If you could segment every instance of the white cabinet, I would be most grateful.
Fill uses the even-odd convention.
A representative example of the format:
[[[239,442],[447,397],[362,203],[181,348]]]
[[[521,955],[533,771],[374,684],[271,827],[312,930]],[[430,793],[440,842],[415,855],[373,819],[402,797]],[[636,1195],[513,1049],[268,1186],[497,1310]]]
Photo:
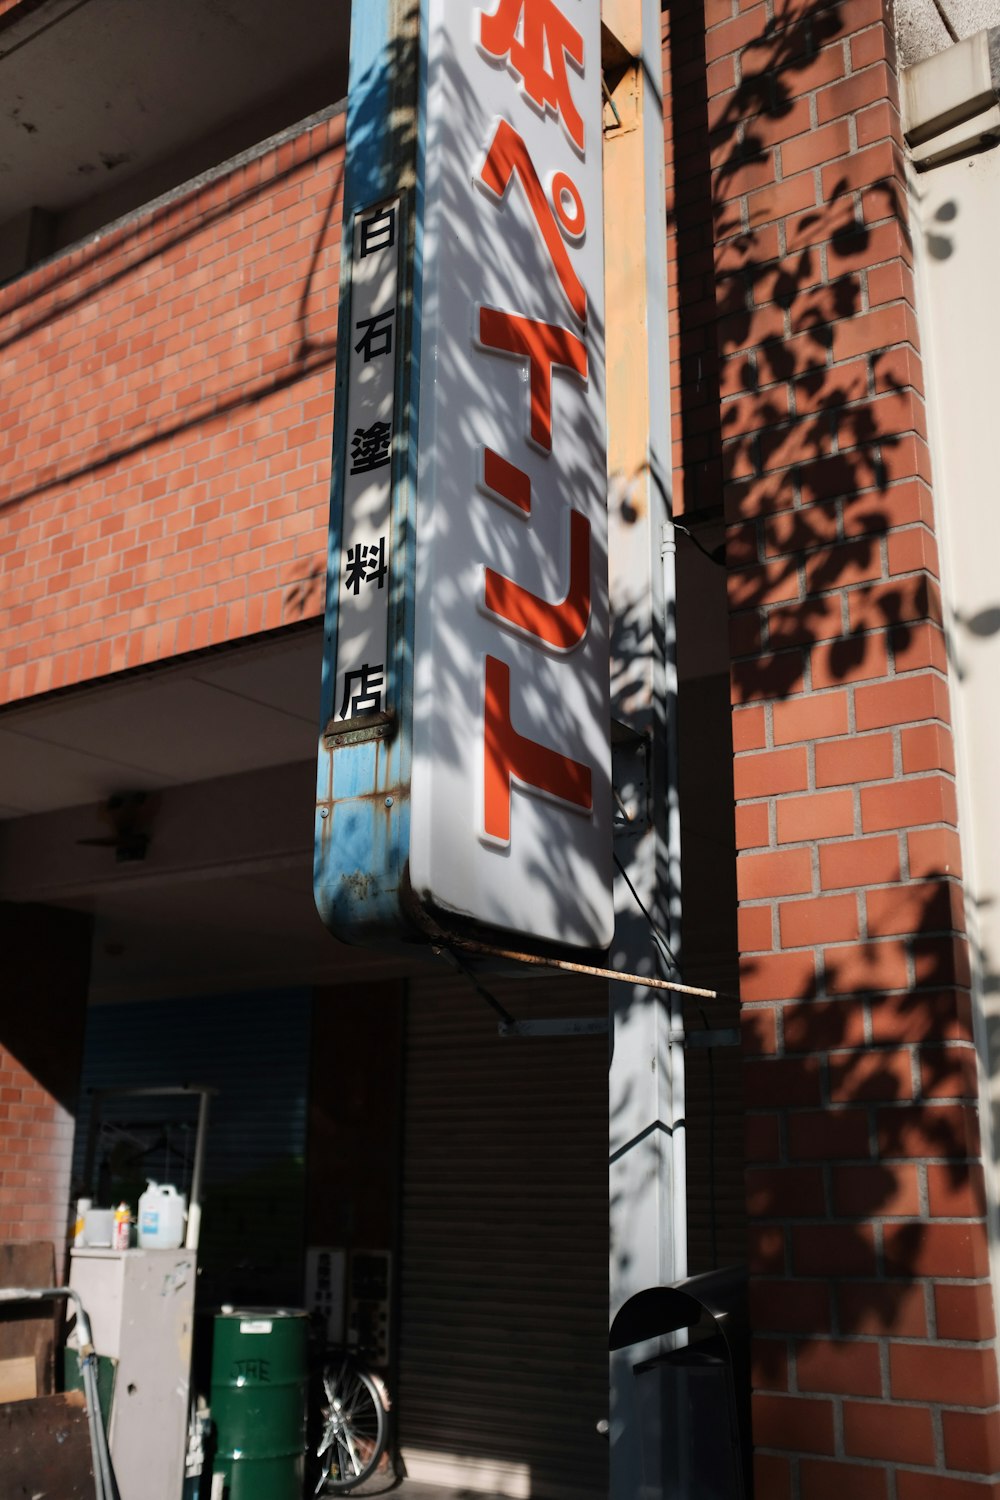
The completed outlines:
[[[116,1251],[84,1248],[71,1251],[70,1284],[79,1295],[91,1321],[96,1352],[116,1359],[118,1366],[110,1431],[110,1449],[122,1500],[182,1500],[187,1433],[197,1252],[182,1249]]]

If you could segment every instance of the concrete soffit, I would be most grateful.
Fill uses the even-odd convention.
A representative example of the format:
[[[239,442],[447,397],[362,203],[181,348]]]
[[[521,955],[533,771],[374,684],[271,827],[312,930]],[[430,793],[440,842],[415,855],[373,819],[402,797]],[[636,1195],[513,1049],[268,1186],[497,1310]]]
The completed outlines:
[[[905,70],[902,75],[902,103],[904,132],[915,167],[924,170],[950,159],[990,145],[1000,140],[1000,26],[978,32]]]

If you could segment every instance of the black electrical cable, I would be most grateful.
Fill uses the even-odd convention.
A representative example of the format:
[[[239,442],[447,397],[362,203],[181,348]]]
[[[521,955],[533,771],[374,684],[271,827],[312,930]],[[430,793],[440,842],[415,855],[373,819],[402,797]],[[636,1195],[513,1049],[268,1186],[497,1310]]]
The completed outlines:
[[[456,965],[465,975],[477,992],[496,1013],[506,1025],[511,1026],[516,1024],[515,1019],[486,987],[482,984],[470,965],[463,961],[454,948],[449,945],[447,951]]]
[[[931,0],[939,17],[953,44],[958,43],[959,37],[955,28],[941,0]]]
[[[615,853],[614,863],[625,881],[635,901],[648,923],[655,942],[668,963],[679,977],[681,973],[680,966],[667,941],[660,932],[655,921],[643,903],[624,866]]]
[[[710,1254],[713,1269],[718,1265],[717,1244],[717,1202],[715,1154],[716,1130],[716,1104],[713,1048],[707,1047],[708,1088],[708,1179]],[[668,944],[638,894],[616,853],[614,860],[640,910],[646,919],[655,942],[679,975],[680,967]],[[711,1030],[703,1008],[699,1006],[698,1010],[705,1030]]]
[[[716,548],[709,550],[688,527],[676,520],[672,519],[671,524],[675,530],[680,532],[689,539],[694,546],[711,562],[716,566],[725,568],[726,564],[725,553],[725,542],[719,544]]]
[[[710,1257],[713,1269],[718,1265],[717,1240],[717,1195],[715,1161],[716,1131],[716,1107],[713,1048],[707,1047],[707,1055],[709,1106],[708,1135],[708,1174]],[[649,926],[654,942],[668,964],[679,976],[681,971],[675,955],[639,895],[620,859],[616,853],[613,857],[617,868]],[[505,1025],[512,1026],[516,1024],[515,1019],[479,979],[469,964],[465,962],[453,946],[443,945],[457,967],[466,977],[480,996],[500,1018]],[[711,1030],[703,1008],[698,1007],[704,1030]]]

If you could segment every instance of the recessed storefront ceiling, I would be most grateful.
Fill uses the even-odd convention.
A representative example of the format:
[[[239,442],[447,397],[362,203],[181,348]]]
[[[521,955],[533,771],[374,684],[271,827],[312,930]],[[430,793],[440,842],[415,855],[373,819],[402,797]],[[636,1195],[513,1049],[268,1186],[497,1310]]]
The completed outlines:
[[[350,11],[348,0],[48,0],[40,5],[15,8],[0,33],[0,224],[33,206],[59,213],[111,188],[254,111],[262,101],[294,90],[299,80],[314,78],[318,69],[329,75],[329,104],[345,93]],[[317,107],[312,97],[286,123]]]
[[[142,675],[131,676],[0,712],[0,820],[102,802],[115,793],[130,790],[153,791],[311,759],[315,756],[323,636],[317,627],[262,645],[238,647]]]
[[[318,624],[269,640],[238,645],[172,665],[51,696],[0,712],[0,899],[70,906],[95,916],[91,995],[95,1001],[118,1001],[311,983],[336,983],[406,970],[407,962],[345,947],[323,929],[312,900],[313,799],[323,632]],[[114,792],[150,792],[148,855],[135,862],[120,863],[108,835],[113,829],[104,805]]]

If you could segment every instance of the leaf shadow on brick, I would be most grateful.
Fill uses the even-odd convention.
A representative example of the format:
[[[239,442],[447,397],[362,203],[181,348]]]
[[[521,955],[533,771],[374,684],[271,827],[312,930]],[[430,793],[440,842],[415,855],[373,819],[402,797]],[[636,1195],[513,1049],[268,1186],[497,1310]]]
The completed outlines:
[[[903,654],[918,624],[943,625],[940,597],[933,578],[895,578],[886,567],[885,550],[909,476],[930,479],[910,453],[923,437],[897,418],[899,402],[923,397],[914,362],[899,353],[914,337],[901,311],[898,337],[883,348],[852,333],[875,307],[865,268],[907,253],[910,232],[901,171],[855,187],[850,166],[823,165],[824,202],[800,211],[766,213],[763,195],[787,181],[780,158],[783,143],[818,126],[795,115],[822,59],[848,47],[848,4],[779,0],[760,37],[742,49],[734,88],[708,97],[704,5],[663,0],[675,69],[670,79],[675,181],[668,199],[668,229],[676,253],[680,429],[674,500],[688,529],[708,537],[728,528],[734,704],[781,703],[814,686],[813,649],[822,648],[823,688],[881,679],[908,666]],[[966,1190],[979,1158],[975,1054],[962,914],[941,910],[940,890],[958,888],[952,864],[897,871],[900,917],[879,927],[860,892],[853,939],[802,938],[806,950],[776,957],[806,960],[810,975],[797,985],[763,953],[743,958],[745,1065],[748,1193],[753,1219],[750,1258],[761,1329],[771,1334],[754,1352],[756,1386],[788,1391],[788,1356],[814,1337],[932,1333],[932,1275],[981,1277],[982,1202]],[[950,1214],[968,1221],[946,1245],[934,1219]],[[1000,987],[990,955],[979,954],[987,989]],[[931,1322],[911,1319],[911,1292]],[[929,509],[915,507],[904,523],[930,520]]]
[[[315,561],[306,560],[292,567],[290,581],[285,587],[283,597],[283,616],[287,619],[302,619],[313,616],[321,610],[326,588],[326,558]]]

